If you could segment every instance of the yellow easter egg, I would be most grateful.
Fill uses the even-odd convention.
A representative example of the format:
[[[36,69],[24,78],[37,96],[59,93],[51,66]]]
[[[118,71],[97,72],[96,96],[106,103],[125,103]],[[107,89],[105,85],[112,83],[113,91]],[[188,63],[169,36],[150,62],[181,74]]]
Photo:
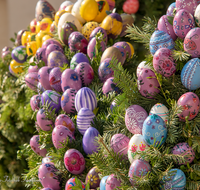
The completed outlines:
[[[42,40],[42,44],[47,40],[53,37],[49,35],[44,35],[46,36],[43,36]]]
[[[12,60],[10,64],[10,67],[12,71],[16,74],[19,74],[23,72],[23,68],[19,66],[22,66],[24,64],[19,63],[14,60]]]
[[[44,31],[40,31],[36,36],[36,41],[38,49],[39,48],[42,46],[42,38],[46,35],[51,34],[49,33]]]
[[[54,20],[56,24],[57,27],[57,25],[59,20],[62,14],[66,13],[66,11],[64,10],[60,10],[56,12],[58,13],[55,14],[55,19]]]
[[[133,57],[134,53],[134,49],[132,45],[132,44],[129,43],[129,42],[125,42],[130,46],[131,52],[131,57]]]
[[[35,38],[37,34],[36,33],[33,33],[29,34],[27,38],[27,42],[35,41]]]
[[[50,32],[50,28],[52,23],[53,23],[52,19],[48,18],[43,18],[40,23],[40,30],[48,32]]]
[[[94,21],[90,22],[87,22],[82,28],[82,33],[87,40],[89,40],[90,35],[91,33],[95,28],[99,26],[100,25],[96,22],[92,22]]]
[[[25,31],[22,35],[21,40],[21,44],[24,46],[28,45],[27,44],[27,39],[29,34],[31,34],[31,32],[29,31]]]
[[[87,21],[91,21],[97,16],[99,8],[98,7],[98,3],[94,0],[84,0],[81,4],[80,10],[80,14],[83,19]]]
[[[33,42],[29,42],[27,43],[27,47],[26,51],[27,49],[27,54],[28,56],[33,55],[35,55],[38,48],[37,49],[37,45],[36,41],[31,41]]]
[[[36,28],[36,33],[39,33],[40,31],[40,23],[41,22],[37,21]]]

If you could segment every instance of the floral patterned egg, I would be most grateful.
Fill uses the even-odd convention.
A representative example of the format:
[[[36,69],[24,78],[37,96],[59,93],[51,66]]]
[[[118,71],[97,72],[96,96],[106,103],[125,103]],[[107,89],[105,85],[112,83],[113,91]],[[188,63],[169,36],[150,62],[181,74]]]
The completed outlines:
[[[116,178],[117,177],[113,174],[112,174],[107,178],[106,183],[106,190],[111,190],[118,189],[116,188],[121,186],[121,180]]]
[[[161,146],[165,141],[167,137],[167,130],[166,125],[162,118],[159,116],[155,114],[151,114],[153,115],[148,116],[145,120],[143,124],[142,134],[146,143],[149,145],[153,145],[155,147]]]
[[[67,141],[67,138],[69,138],[69,142],[72,142],[70,141],[75,140],[75,138],[71,131],[66,127],[62,125],[56,125],[52,132],[52,141],[56,149],[63,148],[63,143],[64,145]]]
[[[24,46],[19,46],[14,49],[12,51],[11,55],[14,60],[19,63],[24,63],[25,62],[27,58],[26,47]]]
[[[56,67],[52,69],[49,75],[49,81],[50,85],[52,88],[53,89],[58,92],[62,92],[61,83],[61,78],[62,72],[60,68],[58,67]]]
[[[85,54],[87,54],[87,50],[88,42],[86,38],[79,32],[74,32],[70,34],[68,41],[68,45],[71,51],[74,52],[80,51],[81,52]]]
[[[142,134],[143,123],[148,116],[148,115],[145,109],[138,105],[133,105],[129,107],[126,110],[125,119],[125,123],[128,130],[133,134]]]
[[[36,72],[30,72],[32,73],[27,73],[29,74],[25,75],[25,82],[28,87],[33,90],[36,91],[38,82],[38,73]]]
[[[180,119],[180,120],[185,121],[185,117],[188,116],[188,120],[193,120],[191,119],[195,118],[199,111],[199,98],[195,93],[191,92],[188,92],[184,94],[178,99],[177,105],[178,103],[178,106],[182,106],[183,110],[179,115],[178,113],[178,115]]]
[[[60,114],[59,117],[58,115],[55,121],[55,126],[60,125],[62,125],[68,128],[72,133],[73,135],[75,131],[75,127],[74,124],[70,118],[68,118],[70,117],[64,114]]]
[[[53,127],[54,126],[52,121],[48,119],[46,115],[45,114],[44,110],[42,109],[41,109],[37,112],[37,116],[36,117],[37,123],[42,130],[45,131],[50,131]]]
[[[65,186],[65,190],[71,190],[72,188],[70,187],[73,187],[77,185],[75,182],[75,178],[73,177],[74,178],[70,178],[67,182]],[[81,180],[82,185],[82,189],[85,190],[85,186],[83,182]]]
[[[62,47],[61,43],[57,40],[53,38],[49,38],[51,39],[47,39],[42,45],[42,47],[46,48],[51,44],[55,44],[59,46],[60,46],[61,50],[62,48]]]
[[[30,104],[33,111],[38,110],[39,110],[40,106],[40,103],[41,99],[40,95],[36,95],[32,96],[32,98],[30,100]]]
[[[45,66],[41,68],[40,69],[38,72],[38,79],[42,86],[47,90],[52,90],[52,88],[49,81],[49,75],[52,69],[51,67]]]
[[[84,37],[88,40],[89,40],[90,35],[93,30],[99,26],[100,25],[96,22],[92,21],[91,22],[87,22],[82,28],[82,33]]]
[[[38,72],[39,69],[37,65],[34,66],[30,65],[28,69],[28,73],[34,72]]]
[[[75,89],[70,88],[66,90],[63,94],[61,98],[61,106],[62,110],[66,112],[67,114],[74,113],[76,112],[75,108],[74,104],[75,106],[75,96],[77,92]]]
[[[79,90],[82,86],[82,82],[80,76],[79,77],[78,73],[71,69],[67,69],[65,70],[64,70],[61,76],[61,85],[63,92],[69,88],[74,88],[72,89]]]
[[[185,1],[181,0],[176,0],[176,10],[178,11],[182,9],[184,9],[191,13],[193,16],[194,14],[194,13],[198,4],[197,1],[198,0],[183,0]]]
[[[54,190],[60,190],[61,188],[61,176],[60,176],[57,174],[58,170],[54,165],[53,163],[49,162],[50,163],[45,163],[41,165],[40,166],[38,170],[38,176],[39,180],[44,188],[48,187],[53,189]]]
[[[75,68],[79,63],[84,62],[90,63],[88,57],[83,53],[76,53],[72,58],[70,62],[70,69],[75,69]]]
[[[116,134],[112,136],[110,143],[111,148],[112,148],[115,153],[121,155],[119,156],[123,155],[122,158],[128,159],[127,156],[128,146],[130,139],[126,136],[123,134]]]
[[[93,167],[88,173],[86,177],[85,184],[86,184],[90,183],[89,184],[90,189],[95,189],[99,187],[100,183],[100,179],[98,173],[99,173],[97,167]]]
[[[40,148],[39,139],[39,135],[34,135],[30,140],[30,145],[32,150],[37,154],[43,157],[45,157],[47,153],[47,150],[46,149],[42,149]]]
[[[151,67],[145,62],[147,61],[143,61],[138,65],[136,73],[137,75],[138,78],[140,74],[140,72],[144,69],[151,69]]]
[[[129,175],[128,173],[129,179],[130,181],[133,186],[134,186],[136,181],[132,179],[134,175],[135,176],[142,177],[146,175],[151,169],[151,167],[149,163],[147,161],[139,159],[135,159],[137,160],[134,160],[129,169]]]
[[[165,77],[169,77],[173,75],[176,71],[176,65],[175,61],[172,56],[172,51],[170,49],[166,48],[159,48],[161,49],[157,50],[153,57],[153,66],[156,72],[161,74],[161,75]]]
[[[153,99],[156,94],[161,92],[160,91],[160,89],[159,91],[160,86],[155,74],[152,70],[148,69],[143,69],[140,73],[139,77],[138,78],[138,89],[142,96],[146,97],[147,98]]]
[[[170,16],[174,16],[173,13],[174,8],[176,8],[176,2],[174,2],[170,4],[167,10],[167,11],[166,15]]]
[[[181,72],[181,81],[182,83],[185,87],[186,88],[190,90],[195,90],[199,88],[200,86],[200,74],[199,76],[200,68],[200,59],[198,58],[192,58],[194,59],[190,59],[184,66]]]
[[[64,55],[64,53],[63,49],[59,46],[55,44],[51,44],[47,46],[45,54],[46,54],[46,58],[48,59],[49,54],[54,51],[59,51],[63,53]]]
[[[186,10],[184,9],[182,9],[178,11],[174,17],[173,22],[173,28],[176,35],[181,38],[184,39],[186,35],[191,29],[195,27],[195,22],[192,14]]]
[[[113,46],[118,48],[120,51],[122,55],[122,57],[125,57],[125,60],[128,54],[129,59],[131,56],[131,49],[128,43],[123,41],[119,41],[121,42],[116,42]]]
[[[183,165],[181,164],[187,165],[187,163],[192,163],[195,158],[195,153],[193,149],[191,149],[193,148],[189,146],[188,143],[184,142],[183,143],[179,143],[173,147],[172,152],[173,154],[178,155],[185,156],[185,158],[186,162],[184,163],[179,163],[179,165]]]
[[[108,95],[109,93],[110,92],[114,92],[118,94],[122,92],[121,91],[113,81],[114,79],[114,77],[111,77],[107,79],[104,84],[102,88],[103,94]]]
[[[78,64],[75,69],[75,73],[76,71],[79,75],[81,79],[82,83],[82,85],[83,87],[88,85],[93,81],[94,77],[94,73],[93,69],[90,65],[90,64],[86,62],[81,62],[83,63]]]
[[[46,66],[47,64],[46,52],[46,48],[42,47],[40,49],[39,47],[37,51],[36,52],[36,59],[39,64],[40,59],[42,62],[43,60]]]
[[[74,149],[71,149],[67,150],[64,156],[64,163],[67,170],[71,173],[77,175],[77,174],[81,174],[85,168],[85,160],[83,156],[78,150]]]
[[[97,27],[91,32],[90,36],[89,41],[95,37],[96,37],[97,33],[101,33],[103,36],[103,40],[105,43],[106,45],[107,43],[107,32],[101,27]]]

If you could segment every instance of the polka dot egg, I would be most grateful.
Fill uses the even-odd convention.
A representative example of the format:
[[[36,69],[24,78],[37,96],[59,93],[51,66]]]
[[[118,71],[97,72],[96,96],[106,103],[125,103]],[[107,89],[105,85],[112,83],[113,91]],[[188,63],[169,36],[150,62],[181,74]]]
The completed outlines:
[[[90,36],[90,35],[94,29],[98,27],[100,25],[96,22],[92,22],[94,21],[90,22],[87,22],[82,28],[82,33],[84,37],[88,40],[89,40]]]

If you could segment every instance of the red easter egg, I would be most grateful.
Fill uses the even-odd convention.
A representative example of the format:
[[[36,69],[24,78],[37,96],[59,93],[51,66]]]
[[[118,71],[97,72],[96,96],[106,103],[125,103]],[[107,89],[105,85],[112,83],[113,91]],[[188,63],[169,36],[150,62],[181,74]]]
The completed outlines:
[[[139,1],[137,0],[128,0],[124,2],[123,7],[123,11],[128,14],[134,14],[138,11],[139,7]]]

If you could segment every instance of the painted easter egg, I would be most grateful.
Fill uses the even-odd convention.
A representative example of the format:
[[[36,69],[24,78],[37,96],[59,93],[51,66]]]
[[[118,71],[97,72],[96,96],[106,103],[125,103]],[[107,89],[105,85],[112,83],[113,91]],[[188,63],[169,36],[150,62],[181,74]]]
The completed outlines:
[[[154,55],[157,50],[161,48],[175,49],[174,48],[175,44],[173,40],[169,34],[163,31],[156,29],[151,36],[149,45],[151,54]]]
[[[137,77],[139,77],[140,73],[143,69],[151,69],[151,68],[147,63],[146,61],[142,61],[142,63],[141,61],[137,68],[137,72],[136,70]]]
[[[38,79],[42,86],[47,90],[52,90],[52,88],[49,81],[49,75],[52,69],[51,67],[45,66],[41,68],[40,69],[38,72]]]
[[[157,50],[153,57],[153,66],[156,72],[161,74],[161,75],[165,77],[169,77],[173,75],[176,71],[176,65],[175,61],[172,56],[172,51],[170,49],[166,48],[161,48]]]
[[[91,32],[97,27],[100,25],[96,22],[92,21],[91,22],[87,22],[82,28],[82,32],[81,32],[86,39],[89,40]]]
[[[30,65],[28,69],[28,73],[34,72],[38,72],[39,69],[37,65],[34,66]]]
[[[195,11],[194,15],[195,23],[198,25],[196,26],[200,26],[200,7],[198,2],[198,5]]]
[[[81,62],[83,63],[78,64],[75,69],[75,73],[76,71],[79,75],[82,82],[82,86],[85,87],[83,86],[87,86],[93,81],[94,77],[94,73],[93,69],[90,64],[86,62]]]
[[[51,156],[46,156],[48,157],[44,157],[42,160],[42,164],[45,163],[52,162],[52,157]]]
[[[38,82],[37,89],[38,94],[40,94],[41,95],[45,90],[43,86],[42,86],[40,82]]]
[[[28,87],[33,90],[36,91],[38,82],[38,73],[36,72],[30,72],[32,73],[27,73],[29,74],[25,75],[25,82]]]
[[[195,93],[191,92],[188,92],[184,94],[178,99],[177,105],[180,106],[182,106],[182,110],[183,109],[181,113],[177,115],[179,116],[179,118],[183,121],[185,121],[185,117],[188,116],[188,120],[193,120],[191,119],[195,118],[199,111],[199,98]]]
[[[97,101],[95,93],[89,88],[88,87],[84,87],[80,89],[77,93],[75,97],[75,107],[77,112],[79,112],[82,107],[87,108],[91,110],[92,112],[97,106]]]
[[[69,138],[69,142],[72,142],[70,141],[75,140],[75,138],[71,131],[66,127],[62,125],[59,125],[55,126],[55,127],[52,132],[52,141],[56,149],[63,148],[63,144],[66,144],[67,140],[67,138]]]
[[[61,115],[58,115],[55,121],[55,126],[60,125],[67,127],[72,133],[73,135],[75,131],[75,127],[73,121],[69,118],[70,117],[64,114],[59,114]]]
[[[59,46],[55,44],[51,44],[49,45],[48,45],[45,52],[47,60],[49,55],[49,54],[54,51],[59,51],[63,53],[64,55],[64,53],[63,49]]]
[[[57,27],[58,23],[58,22],[60,18],[62,15],[63,14],[67,12],[63,9],[58,11],[57,11],[55,15],[54,22],[55,22]]]
[[[60,68],[58,67],[56,67],[52,69],[49,74],[49,81],[50,85],[52,88],[54,90],[58,92],[62,92],[61,83],[61,78],[62,72]]]
[[[70,69],[75,69],[75,68],[79,63],[84,62],[90,63],[88,57],[83,53],[76,53],[72,58],[70,62]]]
[[[129,107],[126,110],[125,119],[125,123],[128,130],[133,134],[142,134],[143,123],[148,116],[148,115],[145,109],[138,105],[133,105]]]
[[[43,149],[40,148],[39,139],[39,135],[34,135],[30,140],[30,146],[33,151],[40,156],[45,157],[47,153],[47,150],[45,148]]]
[[[77,174],[81,174],[85,168],[85,160],[83,156],[78,150],[74,149],[71,149],[67,150],[64,156],[64,163],[67,170],[71,173],[77,175]]]
[[[116,178],[117,177],[113,174],[112,174],[107,178],[106,183],[106,190],[111,190],[118,189],[116,188],[121,186],[121,180]]]
[[[161,117],[155,114],[151,114],[153,115],[149,115],[145,120],[143,124],[142,134],[146,143],[149,145],[153,145],[155,147],[161,146],[165,141],[167,137],[167,130],[166,125],[165,123]]]
[[[110,176],[105,176],[101,179],[100,184],[100,190],[106,190],[106,184],[107,178]]]
[[[198,6],[197,0],[183,0],[185,1],[180,0],[176,0],[176,10],[178,11],[182,9],[184,9],[191,13],[193,16],[195,11],[197,7],[197,4]]]
[[[191,29],[195,27],[195,22],[192,14],[186,10],[184,9],[182,9],[177,12],[176,13],[173,20],[173,29],[175,34],[179,37],[183,39],[184,39],[186,35]]]
[[[124,13],[123,13],[121,14],[120,15],[122,19],[122,23],[123,25],[122,30],[120,36],[121,37],[125,36],[127,33],[126,31],[129,24],[131,27],[134,22],[134,19],[132,15]]]
[[[86,177],[85,184],[86,184],[90,183],[89,184],[90,189],[95,189],[99,187],[100,183],[100,179],[98,173],[100,173],[97,168],[98,167],[93,167],[88,173]]]
[[[200,59],[198,58],[192,58],[194,59],[190,59],[184,66],[181,72],[181,81],[182,83],[185,87],[186,88],[190,90],[195,90],[199,88],[200,86],[200,74],[199,76],[200,68]]]
[[[44,48],[40,47],[42,48],[38,48],[37,52],[36,50],[36,55],[35,55],[37,63],[39,63],[39,61],[44,61],[45,65],[47,65],[47,60],[46,55],[45,51],[46,53],[46,48],[42,47]]]
[[[69,0],[62,2],[59,8],[59,10],[65,10],[67,6],[73,5],[73,1],[67,1]]]
[[[40,95],[35,95],[31,97],[30,102],[31,107],[33,111],[41,109],[40,108],[40,103],[41,99]]]
[[[152,70],[148,69],[143,69],[140,73],[140,75],[139,75],[137,83],[138,83],[138,89],[142,96],[144,96],[144,97],[152,99],[157,93],[160,93],[160,89],[159,91],[160,86],[155,74]]]
[[[40,189],[43,190],[54,190],[48,187],[46,188]]]
[[[174,16],[173,13],[173,12],[176,7],[176,2],[174,2],[170,4],[167,10],[166,15],[170,16]]]
[[[75,178],[73,177],[74,178],[70,178],[67,182],[65,186],[65,190],[71,190],[72,188],[70,187],[73,187],[77,185],[75,182]],[[85,190],[85,186],[81,180],[82,185],[82,189]]]
[[[119,87],[117,87],[116,83],[113,82],[114,78],[115,77],[111,77],[107,79],[104,84],[102,88],[103,94],[107,95],[111,92],[115,92],[116,94],[120,94],[121,93],[121,89],[120,91]]]
[[[26,47],[24,46],[19,46],[15,48],[12,50],[12,51],[11,55],[14,60],[19,63],[24,63],[25,62],[27,58]]]
[[[77,0],[74,4],[72,8],[71,13],[73,15],[78,19],[80,23],[84,24],[86,21],[81,17],[80,12],[80,8],[83,1],[84,0]]]
[[[105,43],[106,45],[107,43],[107,32],[101,27],[97,27],[91,32],[90,36],[89,41],[94,37],[96,37],[97,33],[101,33],[103,36],[103,40]]]
[[[61,106],[62,110],[66,112],[67,114],[74,113],[76,112],[75,105],[74,107],[75,101],[75,96],[77,92],[75,89],[70,88],[66,90],[63,94],[61,98]]]
[[[138,11],[139,7],[139,1],[137,0],[127,0],[129,1],[125,1],[123,4],[123,8],[122,6],[124,12],[128,14],[134,14]]]
[[[22,45],[22,39],[21,39],[24,32],[28,30],[23,29],[19,31],[18,30],[17,36],[15,41],[15,45],[18,46]]]
[[[112,111],[116,108],[114,107],[117,107],[116,101],[114,100],[113,100],[110,106],[111,111]]]
[[[65,70],[64,70],[61,76],[61,85],[63,92],[69,88],[74,88],[72,89],[79,90],[82,86],[82,82],[80,76],[79,77],[78,73],[71,69],[67,69]]]
[[[124,41],[119,41],[121,42],[116,42],[113,46],[118,48],[120,51],[122,55],[123,58],[124,56],[126,60],[127,55],[130,59],[131,55],[131,49],[128,43]]]
[[[47,48],[50,44],[54,44],[60,46],[61,50],[62,49],[62,45],[61,44],[58,40],[51,38],[47,40],[42,44],[42,47]],[[46,35],[46,34],[45,33],[45,35]]]

